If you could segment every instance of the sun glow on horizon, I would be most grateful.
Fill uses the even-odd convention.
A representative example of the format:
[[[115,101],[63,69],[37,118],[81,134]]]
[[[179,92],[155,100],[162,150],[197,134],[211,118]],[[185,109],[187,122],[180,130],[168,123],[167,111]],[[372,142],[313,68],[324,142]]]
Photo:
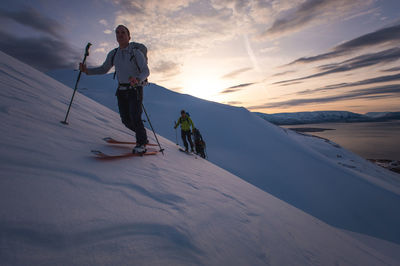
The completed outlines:
[[[222,77],[225,72],[224,67],[215,63],[214,64],[209,61],[203,59],[201,60],[193,60],[188,64],[182,70],[181,74],[176,78],[178,83],[181,84],[182,89],[181,92],[197,97],[208,100],[217,101],[224,101],[226,100],[224,95],[219,93],[225,89],[231,86],[232,80],[223,79]]]
[[[216,98],[220,99],[225,98],[220,96],[220,93],[226,85],[226,82],[223,82],[222,80],[215,77],[202,78],[201,76],[196,76],[194,77],[189,77],[183,81],[183,86],[182,93],[189,94],[196,97],[208,100],[216,100]]]

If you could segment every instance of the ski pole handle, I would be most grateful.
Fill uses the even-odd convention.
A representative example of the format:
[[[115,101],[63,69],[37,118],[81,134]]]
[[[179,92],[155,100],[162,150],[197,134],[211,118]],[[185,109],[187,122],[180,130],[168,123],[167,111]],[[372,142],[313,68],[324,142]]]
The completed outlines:
[[[85,62],[87,56],[89,56],[89,49],[92,44],[89,42],[86,47],[85,50],[85,56],[83,62]]]

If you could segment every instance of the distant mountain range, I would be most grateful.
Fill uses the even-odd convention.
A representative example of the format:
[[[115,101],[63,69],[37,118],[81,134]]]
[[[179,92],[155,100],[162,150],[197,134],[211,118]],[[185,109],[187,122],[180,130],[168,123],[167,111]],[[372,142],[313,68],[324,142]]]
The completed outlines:
[[[335,122],[344,122],[348,123],[355,122],[377,122],[395,120],[400,120],[400,112],[370,112],[365,114],[361,114],[345,111],[315,111],[313,112],[282,113],[268,114],[255,112],[255,114],[268,121],[274,124],[279,125],[285,125],[308,124],[322,123]]]

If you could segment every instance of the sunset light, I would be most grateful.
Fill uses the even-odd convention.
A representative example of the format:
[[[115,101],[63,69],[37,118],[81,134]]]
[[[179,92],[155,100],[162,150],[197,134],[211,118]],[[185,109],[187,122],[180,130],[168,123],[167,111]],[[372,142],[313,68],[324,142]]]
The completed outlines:
[[[290,1],[235,1],[183,1],[176,3],[165,1],[101,1],[92,6],[90,1],[82,3],[72,12],[74,5],[68,2],[38,4],[32,8],[11,1],[3,13],[2,47],[12,55],[45,71],[58,68],[76,68],[80,53],[89,40],[93,45],[88,64],[92,66],[102,64],[109,52],[117,46],[114,31],[117,24],[126,24],[131,30],[131,40],[145,44],[148,49],[150,74],[149,81],[173,90],[209,100],[245,107],[252,111],[271,112],[280,112],[329,109],[362,112],[381,110],[396,111],[400,105],[399,49],[400,20],[398,13],[400,2],[395,0],[317,1],[310,0]],[[35,18],[41,21],[37,25],[26,21]],[[28,32],[24,37],[19,36],[21,31]],[[12,45],[23,41],[25,46]],[[91,10],[83,15],[78,15],[84,10]],[[37,47],[27,51],[23,47]]]
[[[105,266],[110,265],[170,265],[239,266],[400,265],[400,0],[32,0],[2,0],[0,14],[0,266],[37,265]]]

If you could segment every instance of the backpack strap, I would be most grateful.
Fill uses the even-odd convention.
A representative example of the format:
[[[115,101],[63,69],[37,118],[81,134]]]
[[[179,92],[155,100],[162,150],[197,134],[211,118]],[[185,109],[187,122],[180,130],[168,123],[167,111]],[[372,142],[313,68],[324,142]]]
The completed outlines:
[[[134,59],[136,59],[134,61],[136,66],[140,73],[141,71],[141,70],[137,62],[136,58],[134,54],[134,50],[130,59],[131,62],[133,58]],[[139,48],[133,48],[137,50]]]
[[[118,50],[118,48],[116,48],[115,47],[114,52],[112,56],[111,63],[113,67],[114,65],[114,59],[116,54]],[[115,81],[116,72],[117,71],[114,71],[113,78]]]
[[[118,47],[113,50],[114,52],[112,56],[111,62],[112,66],[114,66],[114,62],[115,56],[118,50]]]
[[[136,58],[134,54],[134,50],[137,50],[141,52],[145,58],[146,62],[147,65],[147,56],[144,54],[142,52],[138,46],[134,47],[133,46],[133,51],[132,55],[130,59],[131,62],[133,58],[135,63],[135,64],[137,68],[140,71],[138,72],[142,72],[142,71],[139,66],[137,62]],[[146,78],[142,83],[143,86],[146,86],[148,83],[148,79]]]

